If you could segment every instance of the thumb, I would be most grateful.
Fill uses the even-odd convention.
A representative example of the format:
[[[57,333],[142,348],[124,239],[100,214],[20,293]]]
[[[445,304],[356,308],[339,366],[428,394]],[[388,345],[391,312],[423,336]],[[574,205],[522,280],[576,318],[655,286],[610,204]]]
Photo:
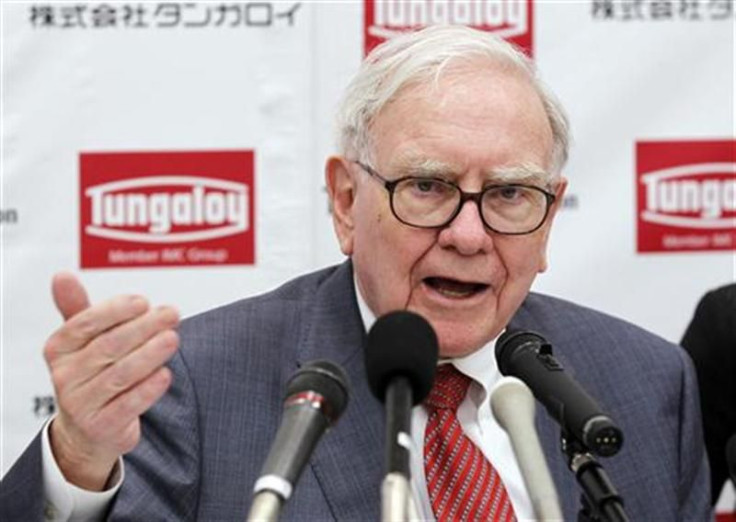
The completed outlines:
[[[65,321],[90,306],[89,298],[84,287],[78,279],[70,272],[60,272],[55,274],[52,280],[52,293],[55,304]]]

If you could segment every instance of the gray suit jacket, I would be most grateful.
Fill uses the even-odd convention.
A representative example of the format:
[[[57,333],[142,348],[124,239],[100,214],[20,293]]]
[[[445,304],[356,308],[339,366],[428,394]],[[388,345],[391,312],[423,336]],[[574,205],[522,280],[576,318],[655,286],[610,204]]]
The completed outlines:
[[[382,407],[371,394],[364,379],[363,351],[365,336],[354,293],[350,262],[295,279],[268,294],[219,308],[184,321],[181,327],[182,348],[170,364],[175,376],[172,390],[144,416],[142,442],[125,459],[125,480],[108,517],[114,520],[244,520],[249,508],[252,488],[278,426],[286,380],[305,361],[327,358],[343,366],[352,382],[350,403],[336,426],[323,437],[283,513],[283,520],[379,520],[379,487],[383,473],[384,416]],[[619,423],[627,438],[619,455],[602,461],[611,479],[623,497],[631,521],[710,520],[708,473],[702,438],[696,384],[688,357],[678,348],[626,322],[556,299],[531,293],[514,318],[511,326],[539,331],[553,344],[558,359]],[[43,490],[40,482],[39,443],[37,438],[0,485],[1,520],[41,520]],[[536,422],[558,491],[566,521],[577,519],[580,491],[559,450],[559,427],[540,406]]]

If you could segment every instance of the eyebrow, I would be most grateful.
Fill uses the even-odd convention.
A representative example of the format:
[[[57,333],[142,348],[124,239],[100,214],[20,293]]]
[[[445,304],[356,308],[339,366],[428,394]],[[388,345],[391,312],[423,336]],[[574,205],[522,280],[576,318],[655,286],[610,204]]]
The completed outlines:
[[[510,165],[498,167],[484,171],[484,184],[522,184],[545,185],[551,182],[552,176],[541,167],[532,163],[522,163],[517,165]],[[402,162],[396,167],[396,173],[402,176],[433,177],[446,179],[450,181],[456,181],[460,176],[458,168],[452,164],[429,158],[407,158],[408,161]]]
[[[552,176],[542,168],[536,165],[529,163],[522,163],[524,164],[506,166],[493,169],[490,173],[490,181],[498,183],[514,183],[542,185],[551,183]]]
[[[418,159],[414,158],[407,161],[401,162],[397,165],[396,171],[403,176],[433,177],[446,178],[458,178],[457,169],[450,164],[441,161],[428,158],[424,158]]]

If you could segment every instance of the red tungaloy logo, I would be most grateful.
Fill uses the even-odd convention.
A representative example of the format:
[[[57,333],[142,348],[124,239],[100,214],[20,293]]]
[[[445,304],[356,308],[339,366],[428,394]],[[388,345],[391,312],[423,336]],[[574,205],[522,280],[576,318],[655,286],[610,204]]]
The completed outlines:
[[[92,214],[91,224],[86,227],[86,234],[125,241],[153,243],[177,243],[210,239],[229,236],[249,230],[248,205],[249,188],[246,184],[193,176],[173,175],[126,180],[102,184],[86,188],[85,195],[91,200]],[[199,230],[188,230],[188,227],[204,227]]]
[[[637,147],[637,215],[638,231],[637,248],[639,252],[700,251],[719,250],[736,250],[736,141],[730,140],[638,142]]]
[[[493,33],[519,46],[531,57],[533,49],[533,0],[364,0],[364,49],[365,55],[377,45],[402,33],[433,25],[456,24],[465,25]]]
[[[254,263],[253,198],[253,152],[249,151],[176,152],[83,153],[80,157],[81,201],[81,267],[86,268],[231,264],[250,264]]]

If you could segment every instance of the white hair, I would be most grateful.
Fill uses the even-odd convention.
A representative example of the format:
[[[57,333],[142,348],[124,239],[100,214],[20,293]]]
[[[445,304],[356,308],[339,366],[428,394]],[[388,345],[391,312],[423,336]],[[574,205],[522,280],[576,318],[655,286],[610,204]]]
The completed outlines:
[[[569,124],[563,109],[556,97],[539,80],[534,64],[524,53],[511,44],[490,33],[463,26],[439,25],[407,33],[387,41],[374,49],[364,60],[358,72],[346,89],[337,113],[337,144],[339,153],[346,157],[365,161],[373,153],[370,130],[372,123],[378,114],[404,87],[417,82],[437,82],[442,71],[451,62],[484,59],[495,64],[509,65],[526,75],[540,97],[552,131],[553,141],[552,176],[558,176],[567,160],[569,145]]]

